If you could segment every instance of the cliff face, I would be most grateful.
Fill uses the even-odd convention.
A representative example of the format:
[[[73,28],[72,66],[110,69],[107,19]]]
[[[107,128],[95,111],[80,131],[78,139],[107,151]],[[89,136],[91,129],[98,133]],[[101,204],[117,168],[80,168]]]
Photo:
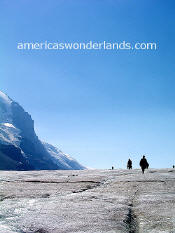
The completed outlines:
[[[12,100],[6,95],[2,92],[0,92],[0,162],[1,164],[0,169],[3,170],[49,170],[64,169],[85,169],[78,162],[70,157],[69,158],[61,152],[54,147],[48,144],[41,142],[37,136],[34,129],[34,122],[31,116],[17,103]],[[55,150],[54,153],[51,151]]]
[[[22,136],[31,140],[31,141],[35,141],[36,137],[36,135],[34,129],[34,122],[29,114],[26,112],[24,110],[18,103],[14,102],[12,102],[11,105],[12,115],[12,119],[13,125],[21,131],[21,136]]]

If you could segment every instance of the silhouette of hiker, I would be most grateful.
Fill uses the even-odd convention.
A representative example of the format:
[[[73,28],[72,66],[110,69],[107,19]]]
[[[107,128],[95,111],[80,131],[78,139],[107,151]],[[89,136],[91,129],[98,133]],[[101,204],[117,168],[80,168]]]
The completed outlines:
[[[149,165],[144,155],[143,157],[140,161],[140,166],[142,170],[143,175],[144,174],[144,170],[147,169],[148,169]]]
[[[114,166],[112,166],[112,170],[114,170]]]
[[[132,169],[132,161],[129,159],[127,163],[127,169]]]

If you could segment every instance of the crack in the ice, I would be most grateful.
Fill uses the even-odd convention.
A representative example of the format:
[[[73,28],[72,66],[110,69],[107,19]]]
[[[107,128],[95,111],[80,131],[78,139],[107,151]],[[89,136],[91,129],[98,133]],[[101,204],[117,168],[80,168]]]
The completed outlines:
[[[135,180],[137,181],[133,180],[135,181],[129,180],[126,180],[122,181],[118,181],[114,183],[134,183],[132,182],[137,183],[164,183],[168,181],[172,181],[170,180],[165,180],[167,181],[163,180]]]
[[[126,228],[128,232],[129,233],[135,233],[139,232],[137,230],[138,226],[137,222],[137,218],[133,210],[133,204],[129,204],[128,207],[128,213],[126,219],[124,221],[125,225],[126,223]]]
[[[20,232],[22,233],[48,233],[48,231],[42,228],[36,230],[22,231]]]
[[[34,180],[20,180],[18,181],[6,181],[4,182],[19,183],[42,183],[46,184],[44,183],[49,184],[62,184],[73,183],[77,184],[75,183],[93,183],[98,184],[102,182],[89,180],[85,181],[87,180],[83,181],[85,180],[77,181],[67,181],[69,180],[65,181],[50,181]]]
[[[98,183],[97,184],[93,186],[87,185],[86,188],[81,188],[83,189],[73,191],[72,193],[81,193],[91,189],[94,189],[100,186],[102,184],[100,182]]]
[[[135,188],[136,190],[133,195],[130,201],[130,204],[128,204],[128,213],[126,219],[124,221],[125,225],[126,223],[126,228],[128,232],[129,233],[137,233],[138,231],[138,226],[137,217],[134,211],[134,203],[136,198],[138,194],[139,188],[138,184]]]

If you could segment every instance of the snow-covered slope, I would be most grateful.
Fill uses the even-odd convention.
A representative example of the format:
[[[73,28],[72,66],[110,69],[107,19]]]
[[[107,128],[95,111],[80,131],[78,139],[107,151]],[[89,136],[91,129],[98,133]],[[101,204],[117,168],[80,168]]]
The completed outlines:
[[[0,90],[0,122],[3,123],[7,123],[5,122],[11,123],[12,117],[11,106],[12,100],[6,95],[2,92]]]
[[[62,152],[55,147],[49,144],[41,142],[37,136],[34,129],[34,122],[29,114],[17,103],[10,99],[7,95],[0,91],[0,170],[32,170],[71,169],[85,169],[85,167],[81,165],[75,160]]]
[[[73,158],[68,155],[63,153],[62,151],[50,144],[43,142],[43,144],[51,156],[52,161],[58,165],[58,167],[60,163],[61,164],[66,168],[64,169],[71,169],[73,168],[77,170],[81,170],[83,167],[84,169],[86,168],[81,166],[83,165],[81,165]]]
[[[16,128],[13,124],[9,123],[0,123],[0,143],[5,144],[12,144],[16,146],[20,146],[20,141],[21,137],[20,134],[20,130]]]

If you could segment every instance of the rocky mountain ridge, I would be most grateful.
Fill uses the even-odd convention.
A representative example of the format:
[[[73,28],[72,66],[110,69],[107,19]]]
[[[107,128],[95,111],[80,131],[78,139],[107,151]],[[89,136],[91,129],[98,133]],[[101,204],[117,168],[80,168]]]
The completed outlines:
[[[85,169],[85,167],[79,164],[76,160],[65,154],[50,144],[41,142],[35,132],[34,127],[34,122],[30,114],[23,109],[18,103],[14,101],[4,93],[0,91],[0,170],[46,170],[69,169],[67,170],[76,169]]]

